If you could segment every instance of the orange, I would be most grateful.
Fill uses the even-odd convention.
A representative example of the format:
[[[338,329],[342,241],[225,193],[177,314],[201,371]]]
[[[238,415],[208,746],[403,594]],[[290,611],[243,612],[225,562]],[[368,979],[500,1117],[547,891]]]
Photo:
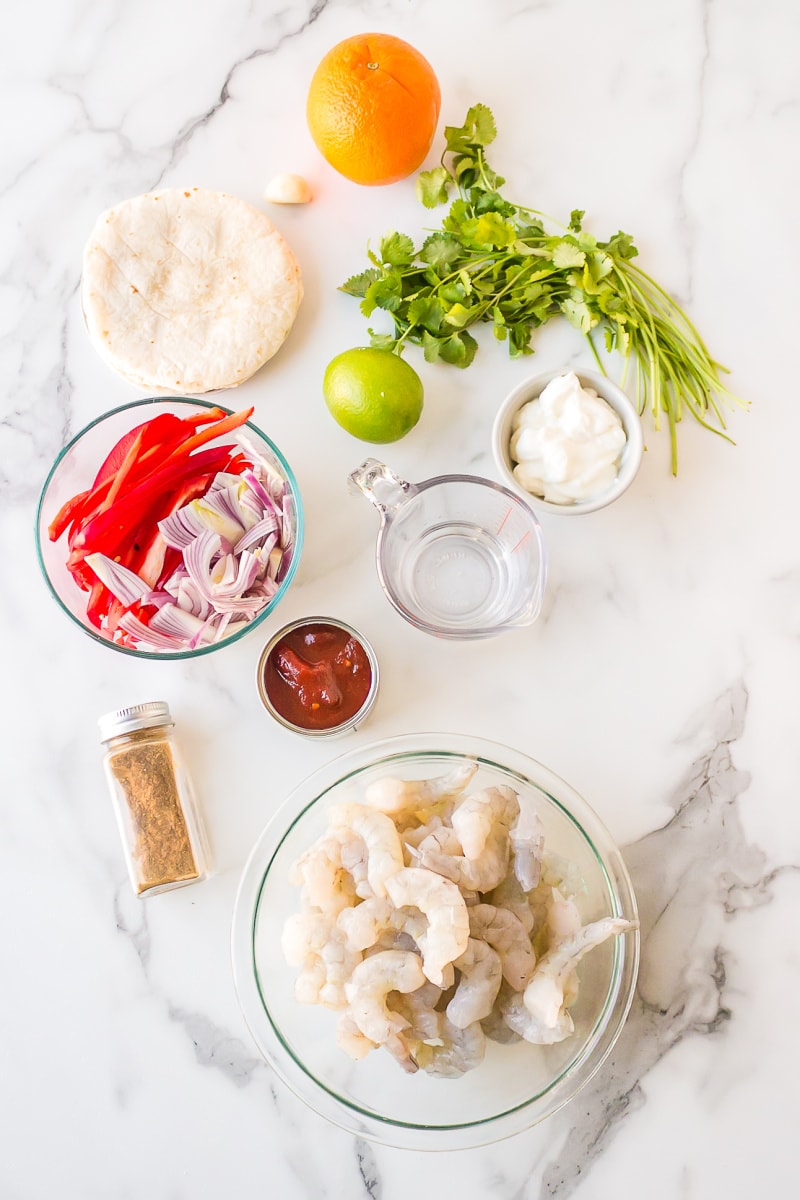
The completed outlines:
[[[307,100],[307,120],[312,137],[328,163],[348,179],[363,185],[386,185],[406,177],[419,167],[430,149],[436,130],[442,100],[438,80],[429,62],[412,45],[390,34],[371,33],[350,37],[335,45],[322,59],[312,79]]]

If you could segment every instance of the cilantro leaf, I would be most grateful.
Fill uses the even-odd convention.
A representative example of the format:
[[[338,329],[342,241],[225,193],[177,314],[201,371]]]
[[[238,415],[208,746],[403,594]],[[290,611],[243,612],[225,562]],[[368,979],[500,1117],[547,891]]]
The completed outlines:
[[[364,297],[370,283],[380,277],[380,273],[378,269],[374,268],[369,268],[359,274],[352,276],[341,285],[338,290],[342,291],[350,295],[358,297]]]
[[[447,233],[438,232],[431,235],[425,240],[419,253],[419,258],[433,266],[440,276],[447,274],[460,257],[462,249],[457,238]]]
[[[416,193],[418,198],[426,208],[433,208],[447,201],[452,181],[450,174],[445,167],[441,166],[420,173],[416,182]]]
[[[410,325],[418,325],[427,330],[432,334],[438,334],[444,319],[445,309],[441,302],[436,297],[418,296],[409,303],[406,314],[407,319]]]
[[[368,287],[365,296],[360,305],[362,313],[367,317],[371,316],[376,307],[395,313],[399,308],[402,301],[402,278],[398,272],[391,272],[386,275],[371,282]]]
[[[412,239],[406,235],[393,231],[382,238],[380,245],[380,253],[381,263],[396,267],[409,265],[413,262],[415,255],[415,248]]]
[[[583,267],[587,255],[575,243],[567,239],[561,239],[554,248],[552,258],[554,266],[560,269],[566,268]]]

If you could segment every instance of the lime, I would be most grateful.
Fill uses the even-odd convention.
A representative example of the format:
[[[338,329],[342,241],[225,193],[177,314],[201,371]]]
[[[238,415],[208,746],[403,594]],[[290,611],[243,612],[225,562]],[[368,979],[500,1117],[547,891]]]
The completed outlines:
[[[396,354],[387,350],[366,347],[347,350],[335,357],[326,368],[323,383],[323,392],[326,404],[335,420],[348,432],[359,439],[373,443],[386,443],[398,440],[407,434],[418,422],[423,408],[423,388],[421,380],[412,367]]]

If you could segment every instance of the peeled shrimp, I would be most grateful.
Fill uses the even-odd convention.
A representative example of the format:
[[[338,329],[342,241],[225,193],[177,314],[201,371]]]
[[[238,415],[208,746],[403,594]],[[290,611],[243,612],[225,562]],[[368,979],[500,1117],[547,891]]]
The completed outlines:
[[[445,1014],[440,1014],[439,1044],[422,1043],[417,1046],[416,1056],[419,1066],[431,1075],[446,1078],[455,1078],[480,1065],[485,1053],[485,1036],[480,1025],[476,1023],[460,1029],[449,1021]]]
[[[462,1030],[475,1022],[483,1019],[491,1013],[502,980],[502,966],[499,954],[484,941],[470,938],[465,952],[455,960],[454,965],[461,973],[456,991],[446,1008],[447,1017],[453,1025]]]
[[[496,822],[479,857],[475,859],[433,848],[421,847],[418,853],[419,865],[428,870],[439,874],[452,881],[464,890],[486,892],[495,888],[504,878],[507,872],[510,854],[510,845],[507,828]]]
[[[468,762],[458,766],[445,775],[426,780],[403,780],[391,777],[375,780],[366,787],[364,797],[366,804],[384,813],[394,816],[429,808],[444,800],[463,791],[479,768],[477,762]]]
[[[452,827],[461,845],[464,856],[469,859],[479,859],[490,838],[499,826],[508,831],[520,812],[517,795],[511,788],[504,785],[497,787],[490,787],[466,797],[454,811],[451,819]]]
[[[606,917],[587,925],[556,943],[539,961],[523,995],[525,1006],[532,1015],[550,1026],[555,1026],[564,1008],[564,982],[586,953],[606,940],[633,927],[631,922],[623,918]]]
[[[357,965],[345,987],[350,1015],[361,1034],[375,1044],[385,1047],[408,1072],[418,1069],[404,1032],[409,1023],[406,1018],[388,1008],[386,1001],[388,994],[393,991],[404,993],[413,992],[424,984],[425,978],[419,956],[413,952],[388,950],[369,957]]]
[[[303,886],[302,896],[309,906],[335,917],[337,913],[354,902],[356,893],[353,876],[342,864],[340,840],[331,834],[326,834],[305,851],[290,868],[289,879],[291,884]]]
[[[514,873],[525,893],[533,890],[539,882],[542,870],[542,859],[545,837],[543,824],[529,797],[520,798],[519,814],[510,831]]]
[[[471,937],[484,940],[499,954],[503,976],[514,990],[522,991],[532,974],[537,961],[528,933],[519,917],[507,909],[490,904],[480,903],[468,908]]]
[[[346,1009],[340,1013],[336,1028],[336,1037],[337,1045],[353,1059],[359,1061],[368,1055],[370,1051],[377,1048],[377,1044],[364,1036],[361,1032],[349,1011]]]
[[[427,980],[421,987],[412,992],[404,994],[397,993],[389,998],[391,1008],[407,1019],[409,1024],[404,1034],[409,1041],[434,1041],[439,1038],[441,1013],[434,1011],[442,995],[442,989]]]
[[[282,949],[288,963],[303,968],[296,982],[295,996],[302,1003],[318,1003],[334,1008],[344,1007],[346,1000],[344,986],[362,957],[348,946],[343,935],[325,914],[312,910],[290,916],[284,926],[282,934]]]
[[[396,908],[389,898],[374,897],[342,911],[337,918],[337,926],[343,933],[349,947],[354,950],[364,950],[376,944],[386,933],[407,934],[416,942],[425,932],[427,923],[422,915],[406,908]]]
[[[504,1006],[511,1001],[517,993],[504,979],[498,994],[498,998],[490,1014],[480,1022],[481,1027],[487,1038],[501,1044],[509,1044],[521,1041],[521,1035],[513,1030],[508,1024],[503,1013]]]
[[[386,880],[386,889],[395,907],[400,908],[413,906],[419,909],[427,919],[427,929],[418,939],[423,956],[424,975],[439,987],[445,983],[445,968],[466,949],[469,936],[469,919],[466,904],[457,886],[442,876],[421,868],[403,868]]]
[[[436,831],[445,827],[442,817],[435,814],[427,822],[402,830],[402,840],[405,848],[413,853],[424,839]]]
[[[538,962],[532,976],[523,993],[517,993],[503,1007],[503,1014],[508,1025],[527,1040],[539,1044],[552,1044],[570,1036],[574,1030],[574,1023],[568,1009],[577,996],[577,989],[571,980],[574,969],[584,955],[607,939],[635,927],[634,923],[622,918],[603,918],[586,926],[553,946]]]
[[[387,878],[404,867],[403,851],[398,832],[391,818],[365,805],[353,803],[344,803],[333,807],[329,813],[334,832],[349,831],[365,844],[367,855],[367,880],[374,894],[380,897],[386,896],[385,882]]]
[[[511,911],[520,921],[527,933],[530,934],[534,927],[534,915],[531,909],[530,899],[513,873],[509,873],[486,897],[487,901],[491,904]]]
[[[461,856],[462,848],[456,832],[449,826],[440,823],[439,827],[428,833],[426,837],[419,842],[416,850],[406,841],[412,859],[415,863],[419,863],[427,856],[434,854],[442,854],[450,856]]]

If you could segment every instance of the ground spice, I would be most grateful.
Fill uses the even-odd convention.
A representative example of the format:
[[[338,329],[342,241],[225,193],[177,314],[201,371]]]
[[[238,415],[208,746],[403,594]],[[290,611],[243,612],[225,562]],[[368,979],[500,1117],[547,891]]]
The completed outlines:
[[[109,755],[109,767],[122,792],[122,799],[128,810],[132,835],[131,854],[138,868],[139,884],[137,890],[139,894],[152,888],[198,878],[200,874],[189,835],[179,793],[172,750],[168,743],[145,741]]]
[[[123,714],[121,730],[103,738],[106,744],[105,767],[127,853],[132,884],[137,895],[180,886],[205,876],[202,848],[188,779],[172,744],[167,727],[172,724],[168,708],[160,702],[120,711],[100,721],[111,721]],[[145,728],[130,728],[138,722],[150,721]]]

